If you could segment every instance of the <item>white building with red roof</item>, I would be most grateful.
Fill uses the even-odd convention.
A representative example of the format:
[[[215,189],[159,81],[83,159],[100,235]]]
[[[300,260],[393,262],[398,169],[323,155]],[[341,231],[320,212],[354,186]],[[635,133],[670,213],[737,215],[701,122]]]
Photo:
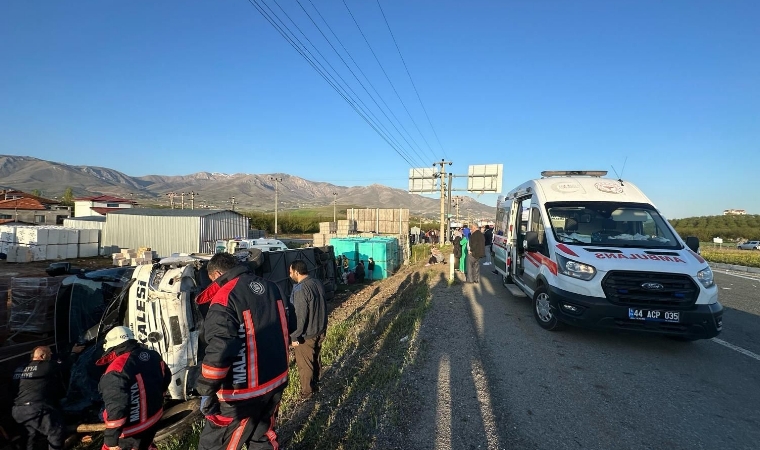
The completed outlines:
[[[137,204],[135,201],[108,195],[95,196],[78,198],[74,199],[75,207],[75,217],[105,216],[106,213],[130,208]]]

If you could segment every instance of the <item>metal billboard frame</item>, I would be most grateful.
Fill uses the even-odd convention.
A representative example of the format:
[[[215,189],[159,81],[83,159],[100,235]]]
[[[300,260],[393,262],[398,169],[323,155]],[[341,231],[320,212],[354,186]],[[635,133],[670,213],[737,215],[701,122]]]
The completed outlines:
[[[440,190],[435,186],[437,185],[438,173],[435,168],[409,168],[409,178],[408,193],[436,193]]]
[[[489,164],[485,165],[470,165],[468,169],[467,182],[467,191],[473,193],[501,193],[502,189],[503,168],[503,164]]]

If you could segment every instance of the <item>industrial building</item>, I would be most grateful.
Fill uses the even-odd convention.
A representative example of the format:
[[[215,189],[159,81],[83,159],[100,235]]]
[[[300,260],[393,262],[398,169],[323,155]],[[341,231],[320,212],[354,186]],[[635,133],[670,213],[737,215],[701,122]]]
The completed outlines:
[[[106,255],[119,252],[121,248],[132,248],[149,247],[161,257],[169,256],[173,253],[212,253],[216,241],[222,239],[231,239],[248,236],[249,219],[241,214],[226,210],[166,209],[146,209],[130,208],[108,212],[101,236],[101,244]]]

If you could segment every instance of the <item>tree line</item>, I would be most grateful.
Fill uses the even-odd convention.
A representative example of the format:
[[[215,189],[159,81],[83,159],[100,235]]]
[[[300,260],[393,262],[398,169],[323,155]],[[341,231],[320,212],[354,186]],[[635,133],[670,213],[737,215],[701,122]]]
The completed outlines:
[[[278,233],[283,234],[310,234],[319,232],[319,226],[320,222],[332,222],[333,217],[331,216],[292,214],[286,212],[277,214]],[[254,229],[266,230],[268,234],[273,234],[275,226],[275,215],[272,213],[268,213],[252,211],[245,211],[240,213],[249,218],[251,228]]]
[[[293,214],[286,212],[278,213],[277,220],[279,234],[311,234],[319,232],[319,226],[320,222],[332,222],[334,217],[317,214],[302,214],[304,213]],[[249,218],[250,228],[264,230],[269,234],[274,234],[275,215],[272,213],[252,211],[240,211],[240,213]],[[420,222],[420,218],[410,218],[410,227],[415,226],[419,226],[422,222],[422,229],[426,231],[432,229],[439,230],[439,222],[427,220]],[[345,215],[342,217],[339,216],[339,220],[345,219]]]
[[[671,224],[682,237],[693,236],[697,237],[703,242],[712,242],[713,238],[719,237],[725,240],[730,241],[753,239],[760,239],[760,215],[723,215],[719,216],[703,216],[669,220]]]

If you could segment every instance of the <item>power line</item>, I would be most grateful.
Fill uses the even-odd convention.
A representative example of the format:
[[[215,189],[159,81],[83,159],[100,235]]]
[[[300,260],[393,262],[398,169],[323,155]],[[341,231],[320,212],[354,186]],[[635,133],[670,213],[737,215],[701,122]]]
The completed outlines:
[[[435,159],[436,157],[430,145],[416,122],[408,109],[390,78],[361,28],[358,22],[347,4],[345,0],[342,1],[345,7],[372,54],[400,102],[417,130],[430,151],[431,158]]]
[[[364,114],[347,94],[341,91],[342,87],[337,85],[334,79],[324,68],[319,61],[313,61],[305,52],[311,54],[295,36],[291,38],[259,5],[252,0],[247,0],[281,35],[312,67],[354,110],[388,145],[392,147],[412,168],[413,166],[406,157],[388,138],[382,131],[378,129],[372,121]],[[299,44],[305,48],[303,50],[294,43],[293,38],[298,40]],[[318,68],[316,64],[320,65],[322,69]],[[284,25],[279,17],[277,19]]]
[[[280,5],[276,0],[274,1],[276,5],[304,38],[339,78],[345,86],[353,95],[352,99],[359,102],[363,108],[363,112],[372,116],[375,124],[382,128],[390,140],[394,141],[395,145],[409,158],[409,155],[403,148],[399,141],[392,134],[388,129],[372,111],[344,78],[340,74],[295,22]],[[284,23],[269,6],[262,0],[262,2],[269,10],[282,24],[291,34],[296,35]],[[325,72],[329,74],[327,70],[307,48],[303,44],[300,39],[296,38],[304,48],[320,66]],[[330,76],[337,85],[337,81],[330,75]]]
[[[385,22],[391,36],[396,47],[405,69],[419,101],[434,134],[440,147],[443,152],[445,157],[447,157],[445,150],[443,147],[426,109],[406,64],[402,54],[388,22],[386,15],[385,15],[379,0],[376,0],[377,3]]]
[[[378,97],[388,110],[396,121],[407,134],[412,141],[421,152],[423,152],[422,148],[417,142],[414,138],[409,132],[384,99],[382,95],[379,93],[370,80],[345,46],[324,17],[316,6],[312,0],[309,0],[309,2],[313,8],[322,20],[328,29],[360,72],[367,81],[370,86]],[[406,107],[401,100],[402,105],[403,105],[406,110]],[[395,92],[395,87],[391,84]],[[414,124],[414,119],[410,116]],[[371,46],[369,50],[372,50]],[[397,91],[396,93],[397,97],[398,95]],[[433,156],[434,160],[435,158],[434,154]],[[399,101],[401,99],[399,96]],[[409,113],[407,109],[407,114]],[[300,6],[300,0],[299,3]],[[382,64],[381,67],[382,70]],[[387,79],[387,73],[386,76]]]
[[[349,98],[348,93],[344,92],[334,79],[318,61],[312,60],[313,56],[309,50],[302,43],[273,12],[267,5],[265,5],[281,23],[282,27],[276,23],[268,13],[254,0],[247,0],[262,16],[268,22],[275,28],[278,32],[311,66],[354,110],[401,158],[409,164],[410,168],[414,167],[405,154],[390,141],[388,136],[381,131],[372,121],[368,116],[363,113],[355,102]],[[293,34],[292,39],[283,28],[283,27]],[[306,51],[312,56],[307,56]],[[322,68],[317,67],[318,63]],[[299,41],[297,45],[295,41]],[[301,50],[300,44],[303,48]]]
[[[296,0],[298,4],[306,15],[322,36],[351,74],[389,122],[411,149],[419,159],[421,161],[425,161],[414,148],[411,144],[396,126],[364,84],[355,73],[322,30],[322,29],[303,6],[300,0]],[[370,85],[371,85],[371,81],[367,80]],[[427,164],[422,163],[425,167]],[[274,0],[277,5],[277,0]]]

